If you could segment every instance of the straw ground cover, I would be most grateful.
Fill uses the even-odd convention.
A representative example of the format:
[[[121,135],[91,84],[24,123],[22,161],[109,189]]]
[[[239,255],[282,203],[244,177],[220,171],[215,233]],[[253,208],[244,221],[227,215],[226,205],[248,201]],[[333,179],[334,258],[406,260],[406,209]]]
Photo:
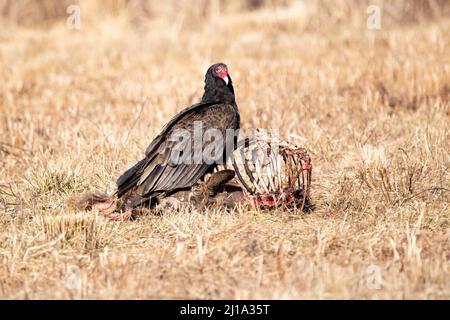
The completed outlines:
[[[10,16],[1,18],[0,43],[0,298],[267,298],[271,299],[326,298],[450,298],[450,107],[450,19],[445,1],[416,1],[425,7],[409,8],[404,1],[384,2],[381,30],[367,30],[367,2],[357,1],[284,2],[240,8],[235,0],[223,8],[220,1],[151,9],[145,18],[139,1],[114,1],[108,2],[80,1],[82,29],[69,31],[65,24],[66,14],[27,18],[25,7],[9,8]],[[262,211],[237,209],[229,212],[219,208],[203,211],[186,209],[157,216],[146,213],[134,221],[108,222],[90,212],[71,212],[65,203],[70,196],[91,190],[113,190],[116,177],[141,157],[149,142],[178,110],[197,101],[202,94],[204,72],[209,65],[220,60],[228,64],[233,79],[244,128],[277,128],[285,138],[309,149],[313,162],[312,196],[316,209],[308,214],[290,210]],[[52,13],[52,1],[46,1],[44,11]]]

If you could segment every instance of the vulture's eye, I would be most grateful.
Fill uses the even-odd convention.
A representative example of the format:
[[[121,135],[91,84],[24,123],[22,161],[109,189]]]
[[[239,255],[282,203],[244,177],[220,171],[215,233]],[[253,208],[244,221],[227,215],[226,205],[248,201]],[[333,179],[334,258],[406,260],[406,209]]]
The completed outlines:
[[[218,74],[219,74],[221,70],[220,67],[216,67],[214,70],[215,73]]]

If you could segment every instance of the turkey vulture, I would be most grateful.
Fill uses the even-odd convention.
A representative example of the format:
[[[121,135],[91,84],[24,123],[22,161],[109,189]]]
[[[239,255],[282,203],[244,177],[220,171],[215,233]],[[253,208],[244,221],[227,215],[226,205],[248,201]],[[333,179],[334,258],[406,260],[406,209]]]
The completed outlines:
[[[225,162],[229,152],[235,149],[240,122],[239,111],[235,99],[234,90],[227,66],[221,62],[211,66],[207,71],[205,77],[204,93],[200,102],[184,109],[165,125],[161,132],[150,144],[145,152],[145,157],[125,172],[118,178],[116,196],[122,198],[121,211],[131,209],[146,203],[158,202],[158,198],[169,195],[181,190],[190,188],[200,179],[214,170],[219,162]],[[210,129],[220,133],[223,139],[218,142],[212,139],[205,139],[203,134]],[[212,148],[214,152],[214,162],[197,157]],[[201,143],[191,142],[200,121],[201,123]],[[175,133],[183,133],[182,138],[190,137],[180,142]],[[227,130],[232,129],[235,135],[230,140]],[[178,158],[173,156],[178,154]]]

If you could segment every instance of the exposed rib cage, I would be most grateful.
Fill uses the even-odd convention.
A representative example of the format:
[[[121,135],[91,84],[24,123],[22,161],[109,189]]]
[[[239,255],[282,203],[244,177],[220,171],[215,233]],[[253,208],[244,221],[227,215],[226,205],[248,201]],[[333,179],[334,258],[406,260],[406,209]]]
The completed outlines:
[[[253,136],[239,141],[237,148],[225,167],[231,167],[233,168],[240,183],[252,199],[255,206],[262,208],[271,208],[282,205],[304,209],[310,205],[310,193],[312,170],[311,160],[306,150],[293,144],[284,141],[280,141],[278,137],[271,135],[263,130],[256,130]]]

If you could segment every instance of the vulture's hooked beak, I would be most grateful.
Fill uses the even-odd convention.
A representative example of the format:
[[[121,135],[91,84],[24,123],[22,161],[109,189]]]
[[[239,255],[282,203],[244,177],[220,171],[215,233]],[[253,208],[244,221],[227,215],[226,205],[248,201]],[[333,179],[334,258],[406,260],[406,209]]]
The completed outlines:
[[[225,82],[227,86],[229,82],[229,79],[227,75],[222,78]]]

